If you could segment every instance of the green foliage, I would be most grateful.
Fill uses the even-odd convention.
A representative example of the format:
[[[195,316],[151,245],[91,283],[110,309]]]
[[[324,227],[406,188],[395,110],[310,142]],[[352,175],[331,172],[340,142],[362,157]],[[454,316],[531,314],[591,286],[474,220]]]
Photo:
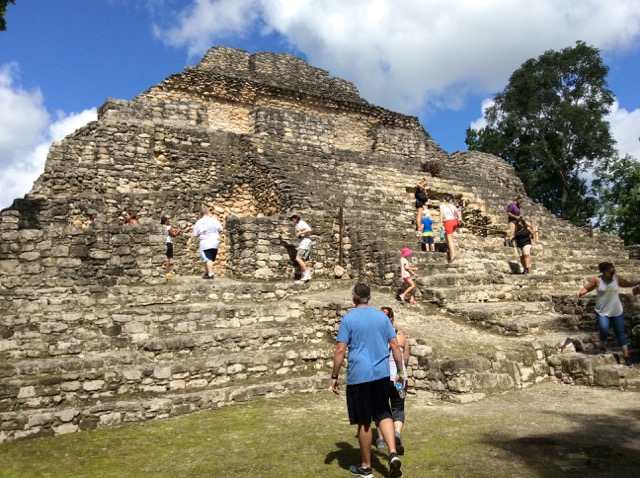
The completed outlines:
[[[440,177],[442,173],[442,166],[440,161],[432,160],[425,160],[421,165],[421,170],[426,173],[427,173],[432,177]]]
[[[15,5],[15,0],[0,0],[0,31],[5,31],[6,29],[6,22],[5,18],[6,14],[7,6],[10,3]]]
[[[601,229],[619,235],[627,245],[640,244],[640,162],[628,154],[622,158],[617,157],[612,160],[609,168],[594,184],[598,187],[602,204],[599,216]]]
[[[495,96],[493,105],[485,111],[486,127],[479,130],[468,129],[465,141],[470,150],[477,150],[497,155],[514,165],[516,172],[523,182],[529,196],[540,202],[558,216],[582,224],[595,214],[597,203],[580,174],[588,169],[597,173],[606,168],[609,158],[613,156],[615,142],[611,135],[606,117],[614,100],[613,94],[606,86],[607,66],[603,64],[599,50],[578,41],[575,47],[564,49],[558,52],[550,50],[537,58],[528,60],[512,74],[504,91]]]

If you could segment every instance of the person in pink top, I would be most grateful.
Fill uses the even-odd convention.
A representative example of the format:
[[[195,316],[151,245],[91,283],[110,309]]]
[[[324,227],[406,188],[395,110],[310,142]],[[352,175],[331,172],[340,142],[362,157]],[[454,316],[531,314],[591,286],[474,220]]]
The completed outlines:
[[[403,289],[406,285],[404,292],[400,293],[397,297],[400,302],[406,302],[407,297],[409,297],[409,303],[414,304],[416,303],[413,295],[416,285],[411,276],[413,275],[417,280],[418,276],[416,272],[418,269],[409,265],[408,257],[414,252],[408,248],[403,248],[401,252],[401,276],[403,280]]]

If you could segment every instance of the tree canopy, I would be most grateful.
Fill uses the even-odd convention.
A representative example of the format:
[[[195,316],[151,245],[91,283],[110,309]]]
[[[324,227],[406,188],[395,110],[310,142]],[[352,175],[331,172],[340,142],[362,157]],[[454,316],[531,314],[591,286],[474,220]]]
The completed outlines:
[[[10,3],[15,5],[15,0],[0,0],[0,31],[5,31],[6,29],[6,22],[5,17],[8,4]]]
[[[528,195],[542,204],[558,216],[582,224],[596,213],[597,201],[590,193],[587,182],[581,174],[587,170],[598,173],[607,166],[608,161],[615,153],[615,146],[606,117],[614,100],[613,93],[607,88],[606,79],[608,68],[602,61],[599,50],[578,40],[575,46],[558,51],[549,50],[536,59],[529,59],[512,74],[505,89],[495,96],[493,105],[485,111],[486,127],[478,130],[468,129],[465,141],[470,150],[477,150],[497,155],[514,165],[516,172],[523,182]]]
[[[640,163],[629,154],[622,158],[616,157],[612,160],[609,169],[602,174],[594,183],[598,188],[602,204],[599,215],[600,225],[603,230],[619,235],[624,240],[625,244],[640,244]]]

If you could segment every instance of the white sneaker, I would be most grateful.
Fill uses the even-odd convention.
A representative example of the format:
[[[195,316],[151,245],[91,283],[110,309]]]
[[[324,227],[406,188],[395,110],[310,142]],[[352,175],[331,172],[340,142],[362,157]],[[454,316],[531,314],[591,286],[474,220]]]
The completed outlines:
[[[309,281],[311,280],[311,276],[307,270],[300,280],[304,282]]]

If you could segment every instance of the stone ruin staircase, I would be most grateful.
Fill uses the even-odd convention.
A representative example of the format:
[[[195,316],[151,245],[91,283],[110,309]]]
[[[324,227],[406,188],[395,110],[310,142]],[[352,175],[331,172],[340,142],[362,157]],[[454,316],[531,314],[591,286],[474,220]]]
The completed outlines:
[[[430,208],[435,211],[445,193],[451,192],[463,206],[467,228],[456,239],[460,252],[459,260],[448,266],[443,254],[414,253],[413,261],[420,266],[423,277],[419,282],[423,300],[436,304],[454,323],[501,338],[479,357],[472,354],[463,359],[473,363],[480,360],[479,370],[465,370],[466,364],[449,375],[463,374],[471,385],[463,390],[433,384],[449,381],[427,360],[421,368],[427,380],[420,385],[456,400],[471,397],[476,389],[491,393],[492,388],[473,378],[478,372],[492,377],[489,382],[502,383],[504,387],[523,386],[553,375],[569,383],[609,386],[630,390],[638,390],[638,372],[619,366],[620,356],[613,337],[608,345],[615,353],[602,358],[594,355],[598,341],[593,315],[594,298],[578,300],[575,295],[589,277],[596,275],[598,263],[604,260],[614,261],[621,275],[635,277],[639,263],[629,259],[619,238],[577,228],[555,217],[539,205],[527,199],[524,204],[525,214],[540,235],[540,243],[535,247],[532,275],[522,276],[516,250],[503,245],[505,206],[524,190],[508,165],[497,158],[475,153],[456,153],[451,158],[443,178],[429,178]],[[357,275],[382,286],[389,304],[398,286],[399,250],[407,246],[419,250],[411,220],[415,218],[411,190],[420,176],[411,165],[389,167],[386,156],[346,154],[339,161],[309,147],[304,160],[280,168],[314,180],[298,185],[302,208],[314,209],[320,204],[345,204],[345,217],[352,243],[358,243],[360,256],[353,258]],[[623,295],[628,316],[628,335],[635,350],[637,346],[637,306],[628,293]],[[427,333],[417,337],[417,345],[431,344],[437,349],[437,340]],[[506,366],[501,358],[503,349],[520,358]],[[265,157],[269,159],[269,149],[265,148]],[[507,174],[495,174],[502,168]],[[510,181],[499,181],[506,176]]]
[[[286,281],[258,282],[221,279],[209,283],[192,276],[102,287],[85,283],[34,290],[23,287],[0,291],[3,318],[0,337],[0,442],[27,437],[51,435],[176,415],[255,398],[297,391],[319,391],[327,388],[335,334],[341,316],[351,307],[349,289],[357,277],[375,285],[373,306],[392,305],[399,282],[399,251],[406,245],[419,252],[415,229],[412,190],[420,176],[418,162],[392,153],[347,151],[274,135],[203,131],[207,112],[202,102],[182,105],[186,115],[198,117],[181,122],[157,105],[158,114],[171,120],[171,129],[159,120],[124,123],[105,121],[86,129],[55,150],[56,158],[49,166],[54,176],[40,185],[45,196],[55,199],[56,221],[83,214],[78,200],[73,206],[65,195],[120,204],[105,190],[87,189],[83,181],[71,184],[63,173],[66,156],[88,147],[89,130],[112,130],[129,136],[123,150],[103,138],[83,170],[99,163],[111,181],[137,172],[134,155],[147,173],[171,190],[170,179],[192,167],[188,160],[203,158],[202,183],[209,169],[223,168],[219,190],[231,189],[234,181],[255,180],[256,172],[269,180],[255,189],[266,190],[276,183],[280,209],[300,211],[313,226],[318,213],[333,214],[344,204],[345,254],[349,281],[317,277],[307,286]],[[429,179],[430,208],[435,211],[445,193],[452,193],[465,212],[466,228],[456,239],[460,252],[458,261],[447,265],[444,253],[415,253],[411,260],[420,267],[420,306],[397,306],[398,325],[408,333],[413,351],[410,364],[413,388],[453,402],[468,402],[490,394],[525,387],[553,377],[567,382],[629,390],[640,389],[639,372],[617,365],[617,352],[600,358],[592,353],[597,339],[592,316],[593,300],[578,301],[574,295],[601,260],[612,260],[623,275],[636,275],[639,262],[629,260],[619,240],[600,233],[591,238],[527,199],[523,208],[540,233],[542,244],[535,249],[532,275],[517,275],[518,261],[513,250],[502,245],[504,207],[523,189],[510,167],[497,158],[476,153],[456,153],[451,156],[432,146],[421,159],[442,160],[444,176]],[[160,216],[163,203],[171,202],[190,214],[212,190],[170,192],[147,187],[141,197],[150,216]],[[635,331],[637,305],[625,294],[630,336],[637,347]],[[81,179],[103,184],[105,179],[88,173]],[[104,110],[117,119],[117,101]],[[170,135],[175,146],[164,145],[159,136]],[[176,158],[172,172],[162,155]],[[332,240],[330,231],[318,231],[324,240]]]
[[[222,279],[211,282],[192,277],[178,277],[159,285],[115,286],[106,291],[100,288],[77,289],[72,293],[59,294],[54,288],[41,294],[39,298],[26,297],[5,305],[5,323],[13,323],[10,338],[1,352],[3,364],[0,368],[0,421],[4,431],[10,428],[25,429],[14,433],[0,432],[1,441],[71,432],[187,413],[251,399],[295,391],[306,392],[327,388],[326,371],[333,352],[328,333],[348,306],[348,290],[328,300],[324,295],[331,284],[320,281],[307,286],[290,283],[251,283]]]

